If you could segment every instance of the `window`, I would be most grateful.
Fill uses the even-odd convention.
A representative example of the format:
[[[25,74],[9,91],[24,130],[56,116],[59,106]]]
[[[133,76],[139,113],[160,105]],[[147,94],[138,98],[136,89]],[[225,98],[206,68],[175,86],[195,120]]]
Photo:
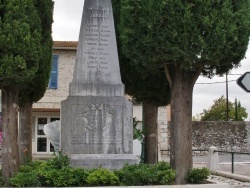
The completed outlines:
[[[36,131],[36,151],[38,152],[49,153],[54,152],[54,148],[52,144],[50,142],[46,136],[43,131],[44,127],[44,125],[50,122],[57,121],[55,120],[60,120],[60,118],[54,117],[39,117],[37,118]]]
[[[58,55],[53,55],[52,58],[52,69],[50,74],[49,87],[48,85],[49,89],[57,89],[58,87]]]

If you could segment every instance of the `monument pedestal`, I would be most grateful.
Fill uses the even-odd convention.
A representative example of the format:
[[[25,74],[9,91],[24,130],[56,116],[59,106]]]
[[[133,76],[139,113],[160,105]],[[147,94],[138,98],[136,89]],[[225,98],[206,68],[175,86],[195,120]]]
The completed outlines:
[[[101,167],[111,169],[117,169],[121,168],[126,164],[132,164],[139,163],[139,158],[132,154],[133,142],[133,136],[132,117],[131,113],[132,109],[132,103],[128,101],[123,97],[80,96],[70,96],[64,101],[62,101],[62,112],[61,116],[62,130],[61,140],[62,146],[62,152],[70,157],[71,160],[70,165],[73,167],[96,168]]]
[[[117,169],[121,169],[125,164],[134,164],[139,163],[139,158],[132,154],[83,154],[71,154],[70,156],[71,162],[70,160],[70,165],[73,167],[82,167],[86,169],[93,169],[100,168],[100,167],[113,170]]]

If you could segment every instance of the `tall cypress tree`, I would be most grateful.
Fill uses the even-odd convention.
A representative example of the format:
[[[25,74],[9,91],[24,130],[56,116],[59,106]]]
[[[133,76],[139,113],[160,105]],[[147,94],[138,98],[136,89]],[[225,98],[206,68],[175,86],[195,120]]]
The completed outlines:
[[[53,44],[52,37],[53,10],[54,4],[52,0],[36,0],[35,7],[38,12],[41,22],[41,27],[42,31],[41,32],[42,36],[41,47],[42,55],[39,60],[38,70],[35,75],[33,79],[26,83],[25,87],[20,91],[19,96],[19,139],[19,147],[20,163],[23,164],[25,163],[27,159],[32,159],[32,120],[31,122],[32,114],[32,106],[33,102],[36,102],[42,98],[47,88],[50,75],[52,60],[52,48]]]
[[[33,79],[38,69],[39,62],[41,55],[41,41],[42,37],[41,32],[41,24],[40,19],[34,4],[34,0],[1,0],[0,7],[0,88],[2,91],[2,104],[3,126],[3,136],[2,159],[2,168],[3,178],[6,183],[8,183],[11,176],[15,174],[18,171],[19,167],[18,136],[18,124],[17,120],[18,102],[18,96],[19,92],[29,81]]]
[[[144,162],[150,164],[155,164],[158,160],[158,118],[158,106],[165,106],[170,103],[170,88],[165,75],[163,67],[157,69],[157,71],[151,69],[147,67],[142,64],[139,65],[134,62],[133,58],[129,58],[122,52],[121,47],[122,41],[120,37],[121,33],[119,26],[120,22],[120,18],[121,4],[120,0],[112,0],[113,6],[114,18],[116,29],[117,43],[119,55],[119,61],[121,69],[121,73],[122,81],[125,85],[125,90],[126,94],[131,95],[135,101],[143,104],[143,131],[145,136],[144,140],[145,144],[144,157]]]

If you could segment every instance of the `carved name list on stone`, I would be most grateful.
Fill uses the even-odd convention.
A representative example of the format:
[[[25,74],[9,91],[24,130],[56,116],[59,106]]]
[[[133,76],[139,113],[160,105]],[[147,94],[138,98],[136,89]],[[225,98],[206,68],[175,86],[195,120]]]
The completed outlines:
[[[70,85],[70,95],[75,96],[83,96],[87,95],[92,96],[94,95],[99,96],[124,96],[124,86],[121,81],[119,64],[116,41],[113,18],[112,7],[104,0],[99,0],[98,2],[90,1],[85,3],[84,8],[80,33],[76,59],[75,72],[79,72],[73,76],[73,80]]]
[[[89,69],[96,69],[97,71],[100,69],[107,69],[109,68],[107,60],[107,56],[111,55],[110,54],[107,50],[106,48],[110,47],[109,42],[111,35],[111,30],[109,24],[101,23],[103,24],[87,24],[87,27],[83,30],[85,31],[86,43],[88,51],[85,52],[85,54],[88,54],[87,59],[87,63],[86,68]],[[109,19],[110,17],[110,12],[108,8],[100,7],[88,7],[87,10],[88,11],[91,18],[102,19]]]

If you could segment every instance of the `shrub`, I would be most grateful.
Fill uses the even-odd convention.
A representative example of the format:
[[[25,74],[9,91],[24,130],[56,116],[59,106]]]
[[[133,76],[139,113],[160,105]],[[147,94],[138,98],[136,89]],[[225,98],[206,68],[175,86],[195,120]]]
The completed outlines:
[[[59,169],[64,167],[68,167],[70,163],[70,160],[68,156],[64,155],[61,153],[60,152],[58,156],[54,156],[54,157],[46,161],[48,167],[55,169]]]
[[[199,168],[194,168],[190,170],[189,171],[186,179],[188,183],[195,184],[200,184],[205,183],[205,182],[208,178],[209,174],[210,176],[210,171],[206,168],[205,167],[201,169]]]
[[[27,165],[21,166],[19,173],[11,179],[11,185],[20,187],[29,186],[59,187],[82,186],[80,187],[89,186],[106,186],[119,185],[121,184],[126,186],[155,185],[161,185],[172,184],[174,180],[175,173],[170,167],[169,163],[165,162],[160,162],[154,165],[143,164],[125,165],[122,169],[114,171],[115,172],[105,169],[101,168],[97,169],[86,170],[82,168],[73,168],[69,167],[69,158],[60,154],[60,155],[46,161],[35,161]]]
[[[57,187],[67,187],[75,185],[79,185],[79,179],[74,172],[74,169],[69,167],[64,167],[60,169],[53,169],[46,172],[45,172],[44,176],[46,180],[46,184],[50,186]]]
[[[175,175],[175,171],[171,169],[170,164],[168,162],[160,161],[159,163],[155,164],[150,167],[150,172],[154,178],[153,178],[151,183],[154,184],[166,185],[173,184],[174,182]]]
[[[88,171],[82,168],[73,168],[72,170],[73,176],[75,180],[76,185],[79,186],[83,186],[87,184],[87,176],[89,175],[90,171]]]
[[[44,176],[46,181],[46,185],[57,187],[62,187],[77,186],[81,186],[86,185],[87,173],[84,169],[80,168],[76,168],[64,167],[60,169],[53,169],[46,172],[45,172]]]
[[[119,178],[120,181],[122,185],[127,186],[132,186],[147,185],[149,180],[152,177],[150,172],[149,171],[149,165],[145,164],[135,164],[133,165],[125,165],[122,169],[115,171],[115,173]]]
[[[21,172],[19,173],[10,179],[10,185],[14,187],[37,187],[41,186],[41,183],[38,178],[36,173],[32,172]]]
[[[101,168],[99,168],[89,174],[87,178],[87,183],[92,186],[104,186],[115,185],[119,185],[119,179],[114,173],[109,170]]]
[[[169,163],[165,162],[162,161],[154,165],[142,164],[126,165],[120,170],[115,171],[115,172],[119,178],[122,185],[128,186],[132,186],[132,185],[136,186],[145,185],[163,185],[172,184],[174,181],[175,176],[175,172],[171,169]]]
[[[33,164],[33,167],[38,176],[38,177],[40,181],[43,186],[51,186],[50,182],[51,183],[54,183],[49,179],[48,178],[50,177],[48,173],[50,173],[50,171],[59,170],[64,168],[69,167],[70,160],[67,156],[60,154],[58,156],[54,156],[54,157],[45,161],[39,163],[39,162]]]

